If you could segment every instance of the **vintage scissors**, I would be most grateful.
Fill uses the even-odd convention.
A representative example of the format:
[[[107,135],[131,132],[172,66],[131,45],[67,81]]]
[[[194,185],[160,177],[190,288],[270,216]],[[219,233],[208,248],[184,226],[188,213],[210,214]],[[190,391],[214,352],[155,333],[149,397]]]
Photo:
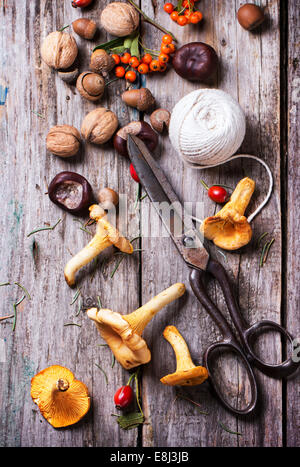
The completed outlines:
[[[204,351],[203,364],[208,370],[210,382],[216,394],[224,405],[235,414],[244,415],[251,413],[255,409],[257,402],[257,382],[253,370],[253,366],[269,376],[279,378],[286,377],[294,373],[299,367],[299,363],[291,357],[287,360],[279,364],[272,364],[266,363],[256,356],[253,347],[253,339],[264,329],[272,330],[281,333],[292,343],[294,338],[282,326],[275,322],[267,320],[263,320],[249,326],[244,319],[240,311],[227,274],[222,265],[217,261],[211,258],[203,245],[203,241],[194,225],[193,219],[184,209],[172,187],[161,169],[145,145],[139,138],[129,135],[127,144],[129,156],[142,185],[157,211],[184,260],[191,269],[189,278],[192,290],[199,301],[218,326],[223,336],[223,340],[212,344]],[[212,367],[215,351],[225,352],[230,351],[238,355],[246,368],[251,388],[251,400],[245,408],[236,408],[227,401],[215,379]],[[205,286],[204,280],[206,273],[210,273],[220,284],[231,318],[239,339],[237,339],[230,325],[208,295]],[[175,234],[174,224],[179,221],[182,227],[181,234]],[[161,209],[162,203],[167,203],[173,207],[165,211]],[[170,223],[170,213],[173,213],[174,217]]]

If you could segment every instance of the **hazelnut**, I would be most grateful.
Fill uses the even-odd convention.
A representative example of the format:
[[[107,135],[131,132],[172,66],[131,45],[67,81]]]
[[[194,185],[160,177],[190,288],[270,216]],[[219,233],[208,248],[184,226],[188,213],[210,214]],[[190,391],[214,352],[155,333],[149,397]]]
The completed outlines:
[[[63,157],[70,157],[74,155],[79,151],[80,145],[80,134],[78,130],[74,127],[69,125],[56,125],[50,129],[46,139],[46,145],[48,150],[52,153],[58,156]]]
[[[113,142],[115,148],[119,154],[125,157],[129,157],[127,149],[127,138],[128,134],[136,136],[140,138],[146,145],[150,151],[153,151],[156,147],[158,143],[158,135],[151,127],[147,122],[141,121],[133,121],[118,131],[115,136]]]
[[[50,67],[57,69],[66,69],[70,67],[74,62],[78,54],[78,50],[76,42],[73,36],[68,33],[59,31],[56,31],[49,34],[45,39],[42,45],[41,50],[41,55],[44,62]]]
[[[81,96],[85,98],[90,101],[95,101],[99,100],[102,96],[104,92],[105,88],[105,82],[103,77],[99,74],[88,71],[80,74],[77,80],[76,86]]]
[[[104,76],[106,76],[110,70],[111,71],[114,68],[115,62],[113,58],[103,49],[96,49],[92,54],[90,61],[90,69],[95,72],[100,73]]]
[[[205,81],[216,71],[218,63],[218,58],[214,49],[210,46],[201,42],[192,42],[181,47],[175,52],[172,64],[177,74],[186,79],[192,81]]]
[[[59,77],[65,82],[69,84],[74,82],[77,79],[79,72],[78,68],[73,69],[75,70],[67,71],[63,70],[58,72]]]
[[[131,34],[138,28],[139,22],[139,15],[135,8],[131,5],[125,3],[119,2],[112,2],[106,6],[102,12],[100,20],[103,27],[107,32],[115,36],[119,37],[123,37]]]
[[[105,108],[97,108],[92,111],[86,115],[82,123],[81,129],[81,133],[84,139],[91,143],[98,144],[102,144],[108,141],[112,137],[118,126],[118,119],[115,113]]]
[[[95,21],[85,18],[79,18],[72,23],[73,29],[76,34],[85,39],[92,40],[96,32],[97,26],[95,22]]]
[[[239,9],[237,13],[237,18],[239,23],[244,29],[248,30],[252,30],[256,28],[264,22],[265,18],[264,13],[262,9],[258,6],[254,4],[246,4],[242,5]]]
[[[90,184],[83,176],[73,172],[65,171],[56,175],[48,187],[48,194],[51,201],[68,212],[75,213],[81,212],[89,206],[92,200],[92,189]]]
[[[119,201],[119,195],[112,189],[107,187],[101,189],[98,194],[99,201],[103,209],[108,210],[117,205]]]
[[[145,88],[138,89],[133,89],[123,92],[122,97],[123,102],[132,107],[136,108],[140,111],[145,111],[153,107],[155,103],[155,99],[149,89]]]
[[[169,111],[161,108],[156,110],[151,114],[150,118],[150,122],[153,128],[160,133],[162,133],[165,127],[169,128],[170,119],[171,115]]]

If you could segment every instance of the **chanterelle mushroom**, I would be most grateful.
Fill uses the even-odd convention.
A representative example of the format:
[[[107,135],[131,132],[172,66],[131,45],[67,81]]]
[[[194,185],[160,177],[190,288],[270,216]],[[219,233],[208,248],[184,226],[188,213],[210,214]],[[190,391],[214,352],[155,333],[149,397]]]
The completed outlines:
[[[133,247],[129,241],[124,237],[120,233],[117,229],[108,222],[105,210],[100,205],[93,205],[89,207],[90,214],[90,218],[96,221],[97,225],[95,235],[89,243],[70,260],[65,267],[64,272],[65,278],[69,286],[73,286],[75,283],[75,276],[77,271],[91,261],[102,252],[106,248],[113,245],[120,249],[120,251],[130,254],[133,252]]]
[[[141,336],[144,329],[157,312],[170,303],[184,294],[185,290],[184,284],[180,283],[176,283],[157,295],[144,305],[128,315],[122,315],[107,309],[90,308],[87,312],[89,318],[94,320],[102,338],[106,341],[115,356],[116,360],[127,370],[149,362],[151,359],[151,354],[144,339]]]
[[[255,182],[251,179],[247,177],[239,182],[231,196],[230,201],[214,216],[206,218],[200,226],[200,230],[207,239],[211,240],[219,247],[228,250],[235,250],[249,243],[252,236],[252,229],[244,214],[255,188]]]
[[[86,385],[80,381],[76,380],[72,372],[67,368],[57,365],[53,365],[43,370],[33,377],[31,381],[31,396],[33,400],[38,406],[42,414],[51,425],[56,428],[65,427],[78,422],[88,411],[90,407],[90,399]]]
[[[167,326],[165,329],[163,334],[165,338],[171,345],[175,353],[177,362],[177,367],[176,372],[165,376],[160,380],[163,384],[172,386],[176,385],[183,386],[193,386],[202,384],[208,377],[208,372],[206,368],[201,366],[195,366],[193,362],[187,345],[184,339],[175,326]]]

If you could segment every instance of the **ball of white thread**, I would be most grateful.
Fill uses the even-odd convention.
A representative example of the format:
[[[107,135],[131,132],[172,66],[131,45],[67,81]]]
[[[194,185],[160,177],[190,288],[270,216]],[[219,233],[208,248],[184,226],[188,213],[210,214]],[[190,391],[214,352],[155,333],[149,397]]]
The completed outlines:
[[[193,164],[204,167],[207,166],[217,165],[227,160],[235,153],[242,143],[245,135],[246,126],[244,113],[239,104],[227,93],[223,91],[215,89],[199,89],[188,94],[181,99],[175,106],[172,111],[169,129],[169,136],[172,144],[181,158],[188,164]]]

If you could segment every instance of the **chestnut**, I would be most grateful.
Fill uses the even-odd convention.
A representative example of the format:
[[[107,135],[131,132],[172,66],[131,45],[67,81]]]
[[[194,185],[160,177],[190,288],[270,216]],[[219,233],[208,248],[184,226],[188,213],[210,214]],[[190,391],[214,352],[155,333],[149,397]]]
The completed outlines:
[[[256,28],[262,24],[265,20],[265,16],[263,11],[258,5],[252,4],[247,3],[247,4],[242,5],[239,9],[237,13],[237,18],[239,23],[244,29],[248,30],[252,30]]]
[[[129,157],[127,149],[127,138],[128,134],[136,136],[142,140],[146,145],[148,147],[149,151],[153,151],[156,147],[158,143],[158,135],[151,127],[147,122],[141,121],[133,121],[121,129],[115,134],[113,142],[115,148],[119,154],[125,157]]]
[[[67,171],[63,171],[56,175],[51,182],[48,188],[48,194],[51,201],[68,212],[75,213],[81,212],[91,204],[92,196],[92,189],[89,183],[83,176],[73,172]]]
[[[183,78],[192,81],[205,81],[216,71],[218,63],[218,57],[214,49],[210,46],[201,42],[193,42],[184,45],[177,50],[174,55],[172,64],[177,74]]]

